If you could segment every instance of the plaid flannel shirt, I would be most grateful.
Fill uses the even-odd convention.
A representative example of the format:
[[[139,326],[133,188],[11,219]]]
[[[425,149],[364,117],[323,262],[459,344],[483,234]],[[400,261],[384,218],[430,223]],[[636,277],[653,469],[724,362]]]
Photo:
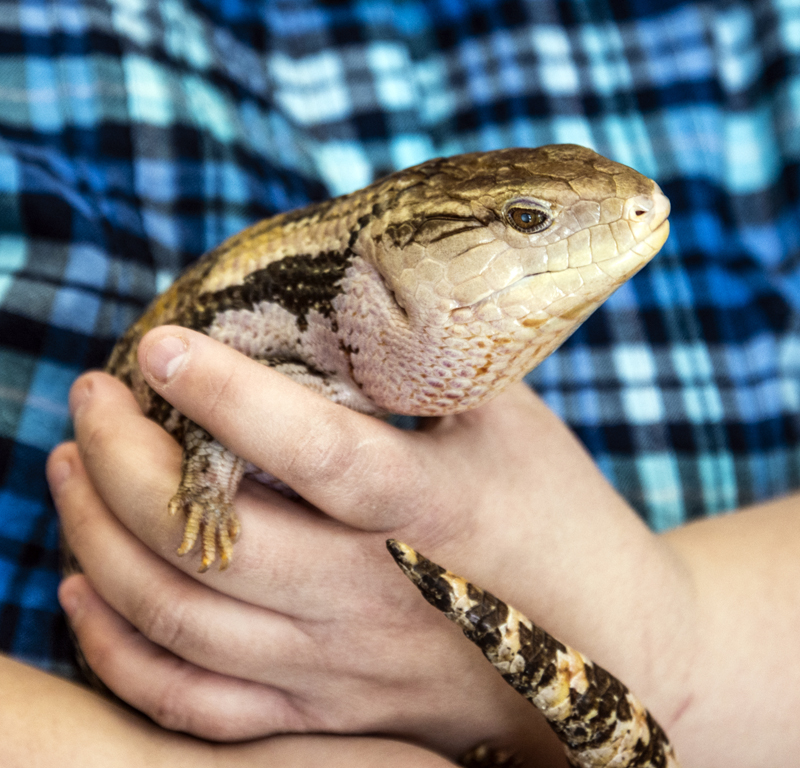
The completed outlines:
[[[800,486],[800,0],[685,2],[662,0],[418,0],[346,2],[203,0],[0,0],[0,650],[63,672],[71,655],[55,597],[58,579],[57,524],[44,481],[44,460],[52,446],[70,435],[67,390],[80,371],[101,365],[114,340],[183,265],[243,226],[275,212],[360,187],[381,174],[442,154],[559,142],[583,143],[658,180],[673,202],[672,235],[662,253],[527,379],[579,435],[607,476],[656,531],[781,494]]]

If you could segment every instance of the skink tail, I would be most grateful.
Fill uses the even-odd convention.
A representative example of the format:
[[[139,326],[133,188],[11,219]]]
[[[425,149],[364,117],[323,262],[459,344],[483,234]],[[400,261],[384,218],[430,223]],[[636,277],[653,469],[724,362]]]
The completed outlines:
[[[519,612],[482,589],[447,571],[401,542],[389,539],[387,547],[404,573],[413,581],[428,601],[461,627],[465,635],[476,644],[509,684],[525,697],[541,712],[564,745],[570,764],[582,768],[679,768],[674,752],[664,732],[645,708],[619,680],[575,650],[558,641]]]

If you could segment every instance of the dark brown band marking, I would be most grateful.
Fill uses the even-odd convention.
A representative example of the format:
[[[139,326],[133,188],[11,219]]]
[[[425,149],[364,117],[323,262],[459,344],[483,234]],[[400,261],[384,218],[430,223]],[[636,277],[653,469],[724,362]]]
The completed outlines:
[[[247,275],[241,284],[233,285],[216,292],[202,294],[199,298],[196,309],[186,324],[190,327],[201,330],[211,326],[218,314],[227,310],[253,310],[262,300],[275,303],[297,317],[298,330],[303,331],[307,328],[307,316],[313,309],[328,318],[334,317],[333,300],[342,293],[341,282],[354,254],[347,248],[344,252],[329,251],[315,255],[305,254],[286,257]]]

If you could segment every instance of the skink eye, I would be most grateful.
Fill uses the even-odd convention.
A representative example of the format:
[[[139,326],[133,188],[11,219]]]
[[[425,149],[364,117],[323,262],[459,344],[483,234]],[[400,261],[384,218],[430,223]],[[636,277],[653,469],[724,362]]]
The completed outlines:
[[[551,222],[550,216],[541,209],[530,207],[515,206],[508,209],[506,213],[506,217],[510,225],[521,232],[528,233],[533,233],[541,231],[548,227]]]

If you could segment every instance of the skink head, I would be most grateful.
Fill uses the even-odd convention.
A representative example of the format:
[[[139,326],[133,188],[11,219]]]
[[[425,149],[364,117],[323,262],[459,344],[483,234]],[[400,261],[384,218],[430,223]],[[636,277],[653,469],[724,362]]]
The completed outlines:
[[[670,203],[655,182],[626,166],[613,162],[586,148],[573,145],[554,145],[531,149],[512,149],[433,160],[377,183],[375,216],[369,227],[370,258],[406,315],[407,330],[439,363],[456,349],[467,350],[460,357],[477,361],[464,368],[463,379],[455,390],[438,398],[436,407],[444,408],[448,396],[451,404],[468,389],[473,394],[459,399],[458,411],[468,408],[522,376],[560,345],[613,291],[645,265],[660,249],[668,236]],[[450,376],[439,366],[436,376]],[[480,383],[468,387],[467,379]]]
[[[591,302],[597,288],[596,304],[608,297],[604,275],[617,286],[637,272],[662,247],[668,232],[669,202],[655,182],[627,167],[609,160],[582,146],[555,145],[531,149],[513,149],[434,160],[401,174],[393,194],[389,193],[383,215],[382,250],[379,267],[409,314],[437,309],[450,312],[470,308],[486,319],[511,312],[518,319],[537,317],[548,307],[553,314],[563,314],[557,301],[573,295],[582,303]],[[513,305],[508,289],[523,304]],[[455,316],[466,320],[471,316],[466,310]]]

